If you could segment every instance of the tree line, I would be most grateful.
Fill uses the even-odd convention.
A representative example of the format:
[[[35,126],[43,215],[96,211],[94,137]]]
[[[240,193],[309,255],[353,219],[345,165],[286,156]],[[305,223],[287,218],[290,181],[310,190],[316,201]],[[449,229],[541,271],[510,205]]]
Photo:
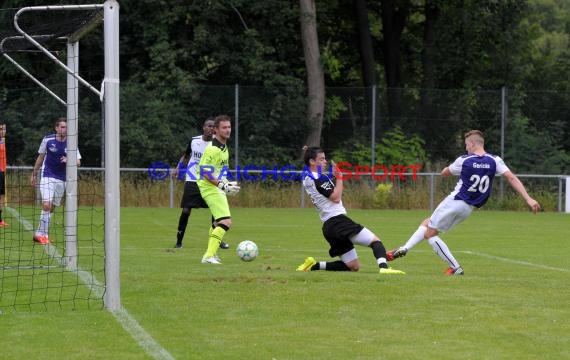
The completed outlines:
[[[565,173],[570,165],[570,47],[570,3],[564,0],[461,0],[298,0],[222,0],[190,1],[120,0],[121,148],[122,166],[145,167],[157,158],[175,162],[191,136],[196,134],[206,116],[235,112],[235,84],[239,84],[240,154],[244,161],[284,164],[298,159],[302,144],[320,145],[340,158],[367,162],[372,155],[368,152],[373,135],[377,143],[376,161],[421,161],[427,166],[449,161],[462,150],[460,138],[463,131],[476,127],[489,134],[490,147],[496,154],[500,148],[500,132],[506,131],[505,156],[518,172]],[[8,123],[10,163],[32,163],[41,136],[51,130],[51,122],[65,110],[36,87],[4,58],[0,62],[0,118]],[[101,106],[97,99],[81,89],[80,120],[80,148],[86,164],[97,166],[101,160]],[[99,27],[81,41],[80,74],[95,85],[103,79],[102,31]],[[64,94],[65,75],[48,61],[35,54],[19,54],[24,64]],[[54,3],[50,1],[5,0],[2,5],[0,31],[4,35],[10,28],[9,9]],[[507,117],[506,129],[501,129],[501,117]],[[44,26],[53,25],[46,15]]]

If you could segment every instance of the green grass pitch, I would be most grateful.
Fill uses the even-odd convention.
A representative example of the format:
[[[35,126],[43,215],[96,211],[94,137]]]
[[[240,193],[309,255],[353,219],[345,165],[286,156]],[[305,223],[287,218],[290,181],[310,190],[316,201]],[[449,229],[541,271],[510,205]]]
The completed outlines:
[[[233,209],[233,226],[225,238],[232,249],[219,251],[224,265],[204,265],[199,262],[206,246],[209,214],[206,210],[193,210],[182,249],[173,249],[180,210],[160,208],[123,208],[121,214],[121,298],[123,307],[164,352],[153,352],[151,341],[134,337],[115,316],[103,309],[60,310],[40,312],[3,312],[0,316],[0,359],[142,359],[160,358],[193,359],[563,359],[570,359],[570,218],[569,214],[478,211],[451,232],[442,236],[464,268],[465,277],[444,277],[445,266],[427,244],[421,244],[391,265],[408,273],[404,276],[379,277],[370,248],[356,247],[363,266],[359,273],[296,272],[295,268],[308,256],[329,261],[327,245],[320,232],[321,224],[314,209]],[[388,249],[403,244],[429,211],[410,211],[349,210],[349,215],[379,235]],[[241,262],[235,253],[235,246],[244,239],[254,240],[261,252],[254,262]]]

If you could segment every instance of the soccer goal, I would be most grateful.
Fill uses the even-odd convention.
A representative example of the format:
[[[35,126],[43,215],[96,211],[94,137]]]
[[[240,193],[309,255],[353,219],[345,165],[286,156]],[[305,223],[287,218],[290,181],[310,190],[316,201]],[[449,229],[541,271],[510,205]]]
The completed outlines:
[[[96,298],[102,299],[104,306],[112,311],[120,308],[119,252],[120,248],[119,135],[119,3],[114,0],[107,0],[103,4],[34,6],[3,12],[0,27],[0,52],[3,58],[14,66],[31,81],[63,107],[67,118],[67,150],[65,199],[61,219],[64,225],[61,240],[42,246],[33,243],[32,236],[36,211],[20,206],[10,206],[14,201],[8,202],[5,210],[10,213],[13,224],[0,231],[0,262],[0,307],[18,307],[28,301],[32,303],[46,301],[75,303],[82,298],[89,300]],[[104,204],[102,248],[77,246],[82,234],[78,232],[78,214],[82,210],[78,205],[78,176],[77,159],[81,146],[78,142],[80,87],[97,96],[102,104],[101,116],[104,124],[103,148],[104,180],[103,184]],[[86,80],[79,72],[79,43],[102,25],[103,30],[104,72],[100,83]],[[62,91],[51,87],[40,75],[34,74],[30,61],[24,58],[27,53],[39,54],[49,60],[56,69],[62,69],[66,75],[66,96],[62,96]],[[18,199],[20,205],[26,201],[25,193],[30,191],[22,180],[15,195],[5,194]],[[91,265],[99,259],[104,259],[99,271],[105,275],[103,279],[96,279],[96,266]]]

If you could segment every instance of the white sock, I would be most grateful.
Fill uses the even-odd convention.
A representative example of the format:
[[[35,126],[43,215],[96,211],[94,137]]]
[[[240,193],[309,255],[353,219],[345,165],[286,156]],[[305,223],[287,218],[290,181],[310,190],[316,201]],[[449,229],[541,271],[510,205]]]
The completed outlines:
[[[407,250],[409,250],[418,244],[424,239],[424,235],[427,228],[426,226],[420,225],[419,227],[409,239],[403,247]]]
[[[51,212],[43,210],[42,209],[41,213],[39,225],[37,232],[39,234],[47,236],[48,234],[51,215]]]
[[[388,263],[387,262],[386,258],[382,257],[377,259],[377,264],[379,265],[384,264]]]
[[[326,270],[326,262],[324,261],[320,261],[319,264],[319,270]]]
[[[457,261],[451,253],[448,247],[444,241],[438,236],[433,236],[428,241],[430,245],[436,254],[442,259],[446,262],[454,269],[461,267]]]

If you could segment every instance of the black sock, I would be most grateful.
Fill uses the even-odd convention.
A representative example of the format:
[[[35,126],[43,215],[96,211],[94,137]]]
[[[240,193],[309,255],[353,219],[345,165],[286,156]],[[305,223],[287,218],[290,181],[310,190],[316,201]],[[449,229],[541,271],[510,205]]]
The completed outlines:
[[[327,262],[326,265],[326,271],[350,271],[350,268],[343,262],[339,260],[337,261],[331,262]],[[313,266],[319,266],[319,262]]]
[[[187,212],[183,211],[180,216],[179,220],[177,236],[177,243],[181,243],[184,237],[190,214],[190,212]]]
[[[0,221],[2,221],[3,220],[2,215],[2,211],[0,208]]]
[[[375,241],[370,244],[370,246],[372,249],[375,259],[384,258],[386,259],[386,250],[381,241]],[[387,263],[383,262],[385,263],[380,263],[379,266],[381,268],[388,268],[388,267]]]

